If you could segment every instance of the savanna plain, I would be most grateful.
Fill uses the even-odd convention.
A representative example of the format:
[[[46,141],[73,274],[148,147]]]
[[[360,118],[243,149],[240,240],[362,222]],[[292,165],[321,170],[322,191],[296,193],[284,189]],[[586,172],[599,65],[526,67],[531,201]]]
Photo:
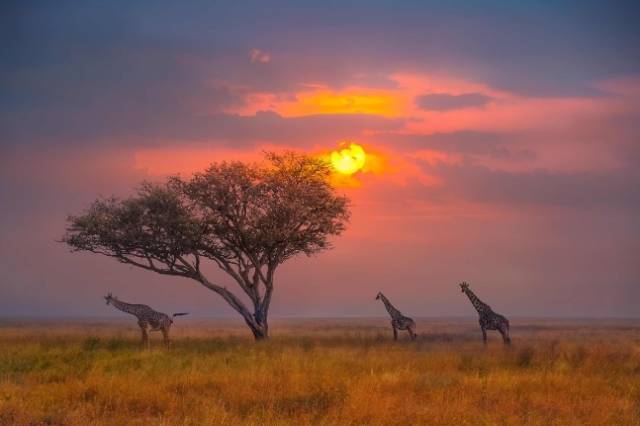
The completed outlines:
[[[170,350],[163,349],[159,335],[153,333],[151,351],[141,349],[135,321],[103,319],[79,320],[0,320],[0,425],[306,425],[401,425],[412,424],[439,425],[640,425],[640,320],[559,320],[515,318],[511,320],[513,346],[504,347],[498,334],[491,332],[488,347],[483,347],[476,319],[417,319],[419,337],[412,343],[405,334],[395,343],[387,319],[279,319],[271,321],[271,340],[256,343],[239,321],[191,319],[177,320],[172,332],[173,345]]]

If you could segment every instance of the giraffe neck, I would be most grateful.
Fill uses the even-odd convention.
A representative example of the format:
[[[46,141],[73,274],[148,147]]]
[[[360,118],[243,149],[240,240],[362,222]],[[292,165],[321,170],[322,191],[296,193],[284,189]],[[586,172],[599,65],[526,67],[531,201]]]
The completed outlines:
[[[386,309],[391,317],[394,318],[401,315],[400,311],[395,308],[386,297],[382,294],[381,293],[381,298],[384,304]]]
[[[466,289],[465,292],[472,304],[479,314],[482,314],[486,312],[491,310],[489,306],[481,301],[470,289]]]
[[[114,299],[111,300],[112,305],[117,309],[126,313],[133,314],[135,316],[136,312],[132,304],[129,304],[125,302],[123,302],[114,298]]]

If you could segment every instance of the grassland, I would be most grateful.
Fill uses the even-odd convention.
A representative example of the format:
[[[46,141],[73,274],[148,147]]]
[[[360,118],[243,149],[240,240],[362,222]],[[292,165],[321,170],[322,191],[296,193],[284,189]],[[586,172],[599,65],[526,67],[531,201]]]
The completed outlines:
[[[419,341],[393,343],[386,319],[272,321],[272,340],[255,344],[240,323],[192,320],[179,322],[174,330],[174,348],[162,350],[159,337],[154,335],[151,351],[140,350],[137,331],[132,321],[73,321],[61,322],[1,320],[0,325],[0,425],[115,425],[324,424],[388,424],[475,425],[481,424],[545,425],[640,425],[640,321],[568,321],[512,320],[513,347],[504,349],[497,335],[492,335],[489,346],[483,349],[475,320],[418,320]]]

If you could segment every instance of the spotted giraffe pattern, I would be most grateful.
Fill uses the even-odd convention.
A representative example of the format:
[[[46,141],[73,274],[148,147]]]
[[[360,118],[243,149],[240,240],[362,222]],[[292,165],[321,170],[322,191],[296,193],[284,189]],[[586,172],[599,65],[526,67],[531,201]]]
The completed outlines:
[[[468,283],[462,282],[460,285],[462,292],[466,294],[479,315],[479,322],[483,336],[483,342],[487,344],[487,337],[486,330],[496,330],[500,332],[503,338],[503,342],[508,345],[512,342],[509,335],[509,321],[503,316],[494,312],[489,305],[482,302],[470,289]]]
[[[398,336],[398,330],[405,330],[409,333],[411,340],[415,340],[416,336],[415,329],[416,331],[416,325],[413,319],[404,315],[390,303],[388,299],[380,292],[376,295],[376,300],[382,300],[391,318],[391,323],[394,335],[394,340],[397,340]]]
[[[142,336],[142,342],[148,349],[150,345],[148,331],[162,331],[164,344],[169,347],[170,343],[169,332],[173,321],[173,317],[183,315],[187,315],[187,313],[176,313],[171,316],[154,310],[147,305],[139,304],[131,304],[120,301],[110,293],[105,298],[107,305],[112,304],[116,309],[135,316],[138,320],[138,324],[141,330]]]

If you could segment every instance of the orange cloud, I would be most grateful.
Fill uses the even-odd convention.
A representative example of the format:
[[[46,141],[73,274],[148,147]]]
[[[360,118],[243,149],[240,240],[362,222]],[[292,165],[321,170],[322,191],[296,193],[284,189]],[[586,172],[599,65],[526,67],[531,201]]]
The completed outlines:
[[[508,93],[495,90],[485,85],[454,78],[422,74],[395,74],[390,77],[398,86],[390,89],[361,86],[351,86],[341,90],[335,90],[325,85],[317,84],[309,84],[301,91],[286,95],[271,93],[252,93],[247,95],[245,104],[230,111],[243,115],[251,115],[263,110],[272,110],[285,117],[293,117],[320,114],[368,114],[389,117],[420,117],[426,114],[414,103],[418,97],[430,93],[437,93],[455,96],[476,93],[498,100],[508,95]]]
[[[281,105],[278,111],[284,116],[294,116],[316,114],[367,114],[387,116],[396,116],[401,113],[406,102],[401,96],[389,91],[373,91],[354,88],[339,92],[324,90],[302,93],[297,96],[295,102],[285,103]]]
[[[321,114],[363,114],[378,115],[388,117],[396,117],[401,115],[406,111],[411,99],[406,97],[403,93],[392,90],[384,90],[361,87],[352,87],[339,91],[331,90],[325,86],[309,85],[305,90],[288,96],[284,96],[280,94],[260,93],[254,93],[247,96],[246,105],[229,111],[243,115],[251,115],[263,110],[272,110],[285,117],[294,117]]]
[[[471,129],[477,131],[512,131],[543,128],[548,130],[573,128],[577,118],[586,118],[609,108],[601,99],[556,97],[539,98],[522,96],[463,79],[424,74],[395,74],[389,77],[396,83],[396,88],[388,89],[355,86],[340,90],[334,90],[322,85],[309,85],[302,91],[288,95],[264,93],[254,93],[247,96],[245,105],[230,111],[243,115],[251,115],[264,110],[274,111],[284,117],[295,117],[320,114],[367,114],[407,119],[405,133],[429,134],[439,132],[452,132]],[[424,110],[415,103],[421,96],[432,94],[452,97],[467,96],[471,93],[492,100],[480,108],[440,110]]]
[[[401,119],[393,130],[397,135],[418,136],[468,131],[520,135],[513,146],[536,153],[525,162],[513,162],[511,158],[472,158],[493,169],[514,170],[545,168],[556,170],[588,170],[615,168],[620,160],[609,156],[607,145],[600,143],[603,135],[594,135],[590,125],[629,108],[631,101],[624,99],[624,103],[611,97],[590,98],[586,97],[529,97],[496,89],[486,85],[467,80],[418,73],[412,74],[395,74],[389,77],[396,83],[392,88],[353,86],[340,90],[332,89],[325,85],[308,85],[300,92],[287,94],[258,92],[248,93],[244,103],[233,112],[241,116],[253,116],[258,111],[272,111],[285,118],[274,123],[284,123],[288,119],[296,120],[306,116],[327,114],[342,115],[338,120],[354,120],[353,114],[368,114]],[[341,187],[358,186],[375,176],[384,174],[386,179],[404,182],[410,175],[424,183],[433,184],[434,178],[412,169],[415,159],[424,164],[444,163],[448,164],[461,162],[463,154],[444,149],[439,151],[435,145],[421,147],[419,137],[413,143],[413,148],[398,146],[384,140],[385,130],[364,126],[356,128],[346,128],[333,133],[328,140],[316,130],[297,132],[294,137],[286,137],[287,145],[295,144],[299,138],[304,138],[304,145],[319,155],[329,155],[338,138],[356,138],[356,142],[366,147],[367,159],[361,173],[356,176],[339,178]],[[246,158],[243,153],[231,150],[227,152],[185,149],[174,152],[140,151],[136,156],[136,164],[154,174],[163,174],[202,169],[210,162],[222,158]],[[491,98],[491,102],[478,108],[442,110],[424,110],[414,100],[427,93],[444,93],[453,96],[475,93]],[[632,79],[628,81],[607,83],[610,91],[620,91],[624,88],[636,87],[636,81]],[[265,126],[263,141],[269,141],[272,133],[282,125]],[[259,154],[264,145],[259,139],[250,150]],[[282,144],[273,149],[284,149]],[[552,143],[560,139],[562,144]],[[584,149],[587,143],[591,149]]]

